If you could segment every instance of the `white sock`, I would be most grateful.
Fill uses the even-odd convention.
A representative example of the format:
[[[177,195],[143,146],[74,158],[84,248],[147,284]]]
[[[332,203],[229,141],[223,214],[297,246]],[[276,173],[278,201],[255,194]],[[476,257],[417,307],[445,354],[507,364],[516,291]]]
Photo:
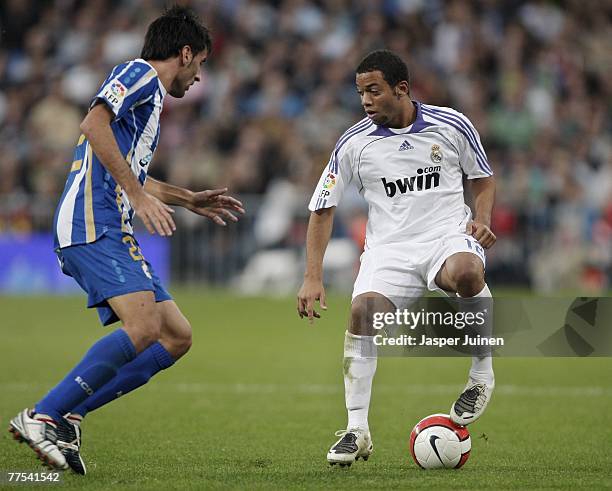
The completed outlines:
[[[494,385],[494,375],[491,356],[480,357],[478,356],[472,356],[472,364],[469,373],[470,381],[484,383],[488,385]],[[472,297],[493,298],[488,285],[485,284],[484,288],[477,294]],[[490,324],[492,321],[492,315],[490,314],[485,316],[485,326],[482,331],[490,334],[492,331],[492,327]],[[491,301],[487,301],[488,304]]]
[[[344,347],[344,371],[345,399],[348,416],[347,429],[359,428],[368,431],[368,414],[371,395],[372,382],[377,366],[377,348],[373,341],[374,336],[358,336],[346,331]]]

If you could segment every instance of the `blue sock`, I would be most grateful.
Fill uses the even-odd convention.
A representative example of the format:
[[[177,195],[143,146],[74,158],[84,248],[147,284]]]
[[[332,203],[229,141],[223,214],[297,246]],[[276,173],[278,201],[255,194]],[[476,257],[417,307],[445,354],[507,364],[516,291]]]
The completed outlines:
[[[58,420],[71,409],[79,404],[102,387],[115,376],[121,367],[135,358],[136,354],[135,348],[126,332],[122,329],[118,329],[94,344],[75,368],[35,406],[35,412],[49,415],[54,419]]]
[[[170,367],[174,364],[175,360],[167,350],[158,341],[138,355],[135,359],[121,368],[115,377],[93,395],[87,399],[69,412],[83,416],[88,413],[130,392],[147,383],[151,377],[160,371]]]

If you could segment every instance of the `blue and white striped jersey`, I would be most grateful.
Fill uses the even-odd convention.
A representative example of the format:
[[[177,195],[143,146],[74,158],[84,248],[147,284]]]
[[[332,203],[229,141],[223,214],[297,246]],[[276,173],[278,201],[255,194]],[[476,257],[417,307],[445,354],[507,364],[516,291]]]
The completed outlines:
[[[312,211],[337,206],[349,183],[355,183],[369,206],[366,240],[367,247],[440,235],[446,230],[455,230],[470,219],[471,213],[464,201],[463,175],[470,179],[489,177],[493,174],[476,130],[466,116],[452,109],[414,102],[416,111],[415,122],[407,128],[395,129],[379,126],[366,117],[347,130],[339,139],[323,172],[308,207]]]
[[[74,245],[94,242],[112,228],[133,235],[132,220],[134,213],[128,197],[99,160],[85,136],[81,135],[75,148],[72,164],[65,187],[55,214],[54,224],[56,249]],[[143,59],[136,59],[116,66],[104,82],[92,102],[91,107],[98,103],[106,103],[115,115],[111,127],[119,148],[126,161],[143,186],[146,180],[148,168],[159,140],[160,122],[163,101],[166,91],[158,77],[155,69]]]

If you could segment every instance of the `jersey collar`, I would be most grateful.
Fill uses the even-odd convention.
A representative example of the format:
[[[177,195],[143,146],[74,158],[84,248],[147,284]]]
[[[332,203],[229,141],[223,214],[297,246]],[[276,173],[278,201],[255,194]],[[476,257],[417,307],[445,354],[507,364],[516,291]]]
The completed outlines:
[[[421,103],[418,101],[412,101],[415,107],[416,113],[415,121],[409,126],[404,128],[395,128],[391,129],[385,126],[379,126],[371,133],[367,136],[391,136],[405,134],[412,134],[417,133],[434,124],[424,121],[421,108]]]
[[[143,63],[147,65],[154,71],[156,76],[158,80],[158,85],[160,89],[161,93],[163,99],[167,93],[167,91],[159,78],[159,75],[156,69],[147,61],[141,58],[134,60]]]

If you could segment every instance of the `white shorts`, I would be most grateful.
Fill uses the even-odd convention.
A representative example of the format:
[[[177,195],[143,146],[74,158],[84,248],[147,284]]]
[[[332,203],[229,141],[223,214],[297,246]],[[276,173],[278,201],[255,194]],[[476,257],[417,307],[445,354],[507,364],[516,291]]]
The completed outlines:
[[[422,297],[426,290],[444,292],[435,282],[436,276],[447,258],[456,253],[465,252],[475,254],[486,265],[485,249],[470,235],[455,232],[438,239],[421,242],[414,241],[382,245],[366,250],[360,258],[361,264],[358,276],[355,282],[352,298],[367,292],[374,292],[382,294],[393,302],[397,308],[405,308],[410,301]]]

